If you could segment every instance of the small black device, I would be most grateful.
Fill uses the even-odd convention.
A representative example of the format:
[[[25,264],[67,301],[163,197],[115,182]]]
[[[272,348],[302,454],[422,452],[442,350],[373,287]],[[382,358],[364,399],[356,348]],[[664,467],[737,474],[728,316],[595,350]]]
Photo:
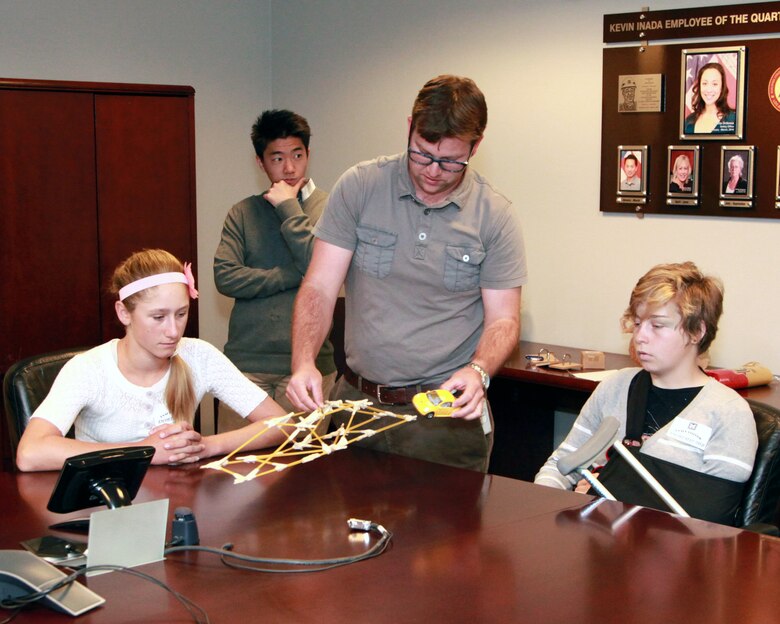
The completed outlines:
[[[67,513],[104,504],[110,509],[130,505],[138,490],[155,451],[154,447],[148,446],[126,447],[95,451],[71,457],[65,460],[58,479],[47,506],[47,510],[58,513]]]
[[[199,537],[197,525],[194,514],[190,508],[186,507],[177,507],[174,512],[174,517],[172,521],[172,543],[176,545],[199,545]]]
[[[89,533],[89,517],[85,518],[79,518],[56,523],[49,526],[50,529],[54,530],[74,533],[87,534]]]
[[[72,568],[75,565],[83,565],[86,563],[85,554],[87,544],[83,542],[78,542],[50,535],[28,540],[21,542],[22,546],[39,557],[50,563],[57,565],[67,565]]]

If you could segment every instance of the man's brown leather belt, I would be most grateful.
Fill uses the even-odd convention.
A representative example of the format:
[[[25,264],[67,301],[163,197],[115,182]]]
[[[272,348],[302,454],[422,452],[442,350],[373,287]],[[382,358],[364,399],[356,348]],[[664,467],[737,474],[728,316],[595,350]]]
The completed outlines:
[[[345,367],[344,376],[347,381],[354,387],[364,393],[376,398],[379,403],[385,405],[401,405],[411,403],[413,396],[417,393],[437,388],[439,386],[422,384],[398,387],[384,385],[375,383],[363,378],[347,367]]]

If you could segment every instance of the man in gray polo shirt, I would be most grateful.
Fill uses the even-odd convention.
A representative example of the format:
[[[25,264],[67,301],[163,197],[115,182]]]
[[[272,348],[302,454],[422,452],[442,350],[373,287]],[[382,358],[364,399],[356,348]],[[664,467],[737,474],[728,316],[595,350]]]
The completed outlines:
[[[332,396],[353,400],[366,398],[397,413],[414,413],[411,396],[424,389],[443,388],[458,394],[453,418],[419,419],[360,442],[375,449],[472,469],[486,471],[492,444],[492,426],[485,394],[491,376],[499,369],[519,339],[521,287],[527,280],[524,246],[517,212],[506,198],[467,165],[480,145],[488,118],[484,95],[471,79],[445,75],[429,80],[418,94],[409,121],[408,147],[405,153],[358,164],[345,172],[332,191],[326,210],[314,230],[316,239],[311,262],[296,299],[293,320],[292,376],[286,395],[297,408],[311,410],[323,402],[320,376],[314,359],[328,332],[333,309],[342,283],[346,289],[345,347],[348,369]]]

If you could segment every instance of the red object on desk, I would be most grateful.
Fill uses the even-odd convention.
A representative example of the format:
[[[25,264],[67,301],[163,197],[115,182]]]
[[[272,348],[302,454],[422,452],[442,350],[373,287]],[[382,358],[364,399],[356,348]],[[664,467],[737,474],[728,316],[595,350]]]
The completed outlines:
[[[731,388],[738,389],[766,385],[770,383],[773,379],[772,373],[769,369],[757,362],[749,362],[737,369],[716,369],[706,370],[705,373]]]
[[[711,370],[704,370],[707,375],[714,378],[729,387],[736,389],[749,387],[749,381],[746,374],[738,371],[727,369],[709,369]]]

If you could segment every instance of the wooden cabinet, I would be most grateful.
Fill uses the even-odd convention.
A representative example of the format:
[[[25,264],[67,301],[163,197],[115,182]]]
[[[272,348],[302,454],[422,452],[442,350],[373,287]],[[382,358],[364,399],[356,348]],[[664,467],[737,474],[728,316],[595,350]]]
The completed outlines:
[[[122,333],[106,289],[113,268],[132,252],[144,248],[163,247],[182,259],[196,264],[195,163],[194,142],[194,91],[192,87],[0,79],[0,344],[0,374],[22,357],[73,346],[95,345]],[[193,305],[187,335],[197,335],[197,308]]]
[[[95,139],[97,162],[97,231],[100,283],[104,289],[116,265],[125,257],[142,248],[165,248],[182,260],[197,263],[192,95],[191,91],[188,97],[95,95]],[[115,316],[113,301],[103,298],[104,303],[101,313],[102,341],[117,334],[118,323]],[[194,305],[188,326],[188,336],[197,335],[197,313]]]

